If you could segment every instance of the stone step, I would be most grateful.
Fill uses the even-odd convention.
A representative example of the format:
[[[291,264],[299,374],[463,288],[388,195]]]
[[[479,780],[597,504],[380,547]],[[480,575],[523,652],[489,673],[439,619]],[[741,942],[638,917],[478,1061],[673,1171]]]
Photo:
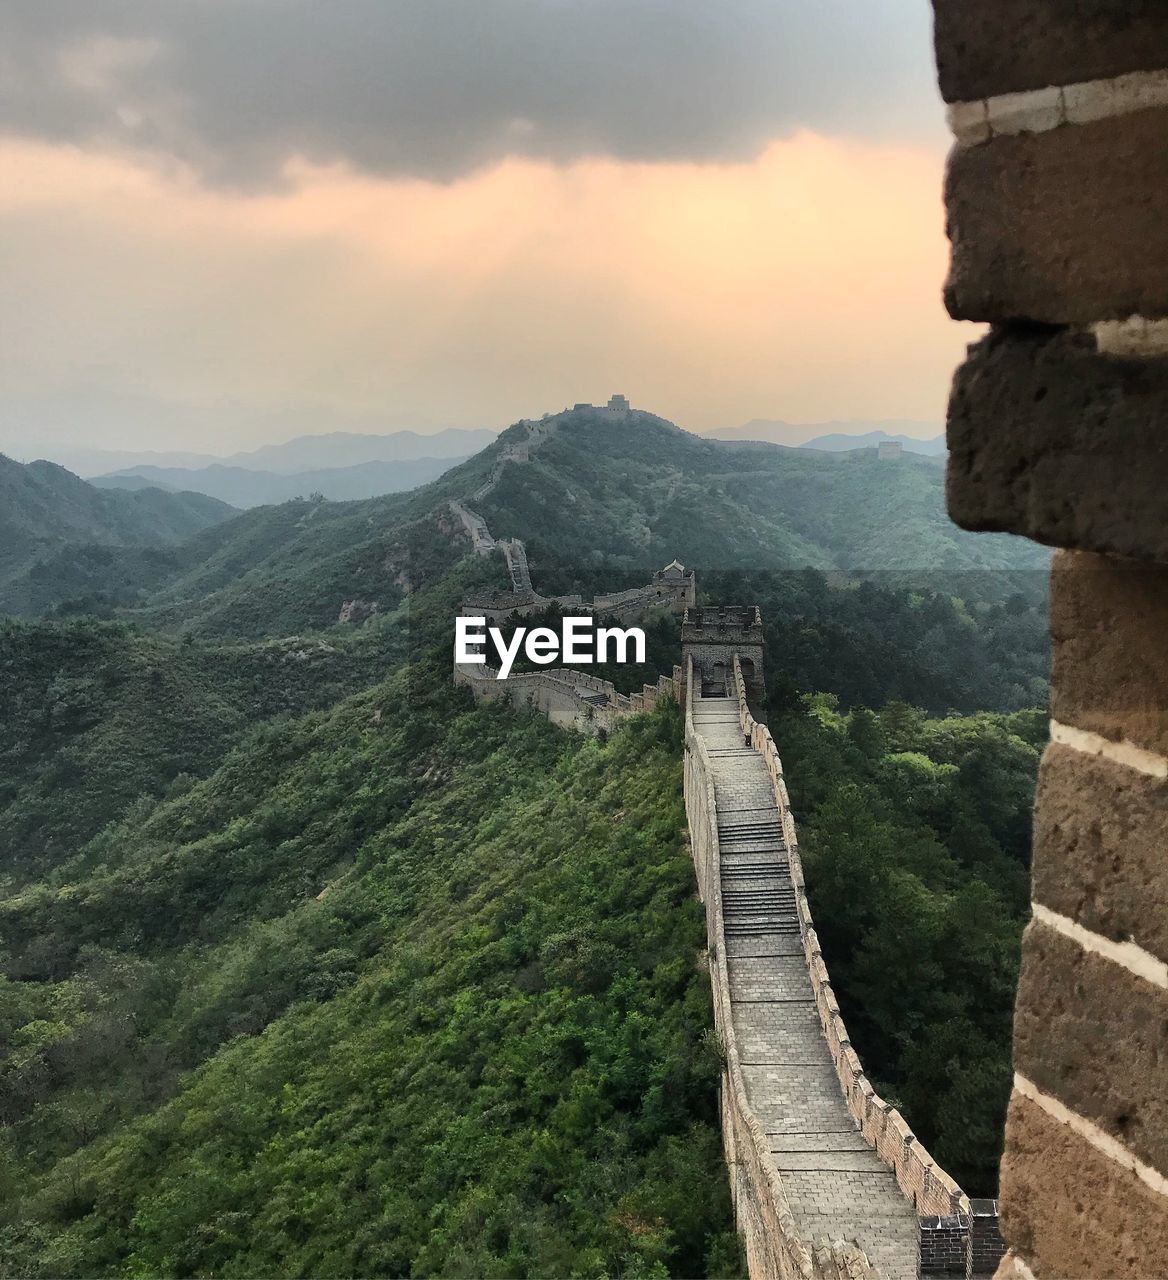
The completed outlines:
[[[800,927],[795,919],[788,923],[774,922],[738,922],[724,921],[724,933],[727,938],[762,937],[777,935],[798,936]]]
[[[855,1128],[820,1130],[808,1132],[794,1132],[768,1131],[766,1135],[771,1151],[776,1154],[785,1154],[839,1151],[871,1151],[870,1147],[859,1130]]]

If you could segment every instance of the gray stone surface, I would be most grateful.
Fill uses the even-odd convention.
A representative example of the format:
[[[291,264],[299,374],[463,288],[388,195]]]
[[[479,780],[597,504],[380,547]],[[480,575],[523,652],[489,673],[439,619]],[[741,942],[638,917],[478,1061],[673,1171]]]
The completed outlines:
[[[705,741],[713,767],[722,872],[721,889],[733,1020],[749,1101],[767,1134],[774,1159],[800,1232],[811,1246],[826,1238],[853,1240],[889,1280],[911,1280],[918,1275],[918,1217],[891,1173],[864,1139],[846,1105],[817,1014],[800,938],[790,869],[772,785],[763,757],[744,743],[735,698],[700,696],[694,702],[694,727]]]
[[[947,495],[951,518],[967,529],[1011,532],[1053,545],[1168,563],[1168,524],[1164,519],[1164,494],[1168,487],[1168,459],[1163,428],[1168,412],[1168,359],[1127,358],[1099,353],[1094,336],[1073,331],[1001,327],[970,348],[967,360],[957,373],[949,406]]]

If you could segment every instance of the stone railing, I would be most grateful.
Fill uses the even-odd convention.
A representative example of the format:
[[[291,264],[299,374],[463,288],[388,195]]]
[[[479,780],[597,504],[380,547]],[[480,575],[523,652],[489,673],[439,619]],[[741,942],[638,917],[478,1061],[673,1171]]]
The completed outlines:
[[[807,967],[811,978],[818,1015],[848,1107],[865,1137],[886,1165],[894,1171],[900,1188],[922,1217],[945,1220],[932,1225],[934,1230],[960,1232],[968,1266],[971,1204],[963,1191],[920,1144],[897,1109],[879,1097],[865,1074],[848,1036],[821,952],[807,900],[796,830],[780,757],[769,729],[755,721],[747,704],[745,683],[737,655],[733,660],[733,678],[743,733],[764,759],[774,787],[789,857],[791,878],[795,888],[796,907]]]

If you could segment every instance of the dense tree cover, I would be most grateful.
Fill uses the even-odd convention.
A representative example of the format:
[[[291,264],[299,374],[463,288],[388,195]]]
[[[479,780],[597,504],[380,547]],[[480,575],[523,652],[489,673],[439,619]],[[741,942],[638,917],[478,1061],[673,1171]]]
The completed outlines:
[[[947,717],[936,721],[903,702],[888,702],[878,714],[860,706],[843,715],[833,694],[795,698],[781,687],[772,692],[770,723],[784,759],[817,932],[853,1043],[881,1094],[901,1107],[920,1140],[970,1194],[995,1195],[1010,1082],[1011,1022],[1022,929],[1028,908],[1030,813],[1038,757],[1047,731],[1039,711]]]
[[[449,631],[451,615],[464,590],[495,580],[499,567],[467,559],[430,589],[416,592],[397,610],[375,617],[360,627],[234,643],[148,631],[140,625],[79,615],[38,622],[0,622],[0,806],[0,890],[47,871],[138,802],[149,803],[209,772],[256,726],[274,718],[330,706],[346,694],[368,687],[411,658],[428,651]]]
[[[771,685],[787,690],[836,693],[843,706],[879,706],[890,700],[908,701],[931,712],[1026,709],[1048,698],[1047,574],[1038,572],[889,575],[831,574],[805,569],[789,571],[735,571],[703,573],[698,578],[698,603],[747,602],[761,605],[767,651],[766,668]],[[590,669],[628,693],[670,672],[680,656],[681,618],[659,609],[640,621],[646,636],[645,664],[601,664]],[[499,628],[509,640],[516,627],[548,626],[559,634],[565,609],[556,604],[521,619],[515,614]],[[536,669],[520,650],[514,670]],[[588,576],[604,579],[606,565]]]
[[[789,573],[731,572],[700,577],[701,599],[761,603],[767,647],[768,718],[786,761],[802,833],[811,895],[824,951],[857,1048],[883,1093],[897,1102],[934,1155],[973,1194],[994,1195],[1009,1091],[1012,1008],[1021,932],[1028,906],[1030,812],[1039,753],[1047,733],[1045,715],[1032,708],[1046,697],[1045,575],[1022,573],[986,583],[980,575],[829,575],[806,569]],[[678,620],[658,617],[646,626],[649,662],[664,671],[679,652]],[[628,691],[653,675],[639,667],[595,669]],[[557,610],[524,621],[557,626]],[[984,706],[1014,714],[985,714]]]
[[[880,707],[887,701],[904,701],[938,714],[953,710],[1021,710],[1047,702],[1049,683],[1049,642],[1047,628],[1047,573],[1036,571],[842,575],[808,569],[788,572],[734,571],[701,575],[698,583],[703,602],[750,602],[761,606],[767,647],[765,664],[769,684],[789,691],[836,693],[844,706]]]
[[[473,708],[432,671],[410,671],[338,708],[260,734],[207,780],[108,834],[77,863],[78,876],[5,902],[3,932],[11,947],[2,993],[4,1118],[10,1125],[4,1175],[11,1201],[0,1258],[16,1274],[261,1274],[690,1275],[739,1273],[715,1113],[719,1057],[711,1039],[708,979],[698,966],[704,927],[681,834],[680,716],[674,707],[632,723],[603,744],[566,736],[528,714]]]

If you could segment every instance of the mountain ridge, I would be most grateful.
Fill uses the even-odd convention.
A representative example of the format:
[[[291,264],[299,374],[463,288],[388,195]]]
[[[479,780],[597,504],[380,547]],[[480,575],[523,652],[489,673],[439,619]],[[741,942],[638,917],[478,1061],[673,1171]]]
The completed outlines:
[[[278,474],[374,461],[390,462],[426,457],[438,458],[469,455],[490,443],[499,434],[495,429],[448,427],[429,434],[408,429],[385,432],[342,431],[298,434],[275,444],[223,454],[186,450],[125,450],[72,448],[64,445],[50,448],[51,460],[85,479],[144,466],[196,469],[217,464],[253,467]],[[36,447],[20,447],[24,461],[37,460]]]

